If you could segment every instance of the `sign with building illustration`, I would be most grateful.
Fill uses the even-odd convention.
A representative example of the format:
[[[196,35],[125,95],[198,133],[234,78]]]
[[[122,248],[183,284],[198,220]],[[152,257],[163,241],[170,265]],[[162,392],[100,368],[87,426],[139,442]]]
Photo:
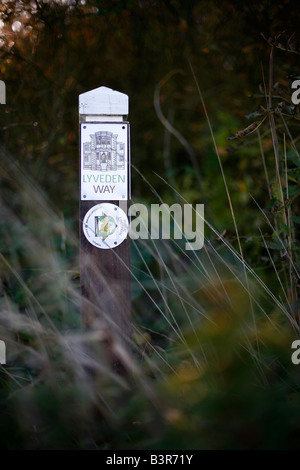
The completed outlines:
[[[129,200],[128,190],[129,172],[128,130],[129,126],[127,122],[114,123],[99,122],[95,123],[81,123],[81,200]]]

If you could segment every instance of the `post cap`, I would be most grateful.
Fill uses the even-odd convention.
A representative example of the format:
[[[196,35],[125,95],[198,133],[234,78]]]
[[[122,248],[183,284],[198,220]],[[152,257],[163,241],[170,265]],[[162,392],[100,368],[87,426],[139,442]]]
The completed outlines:
[[[129,106],[129,102],[128,95],[111,89],[104,86],[86,92],[79,95],[79,115],[103,115],[124,116],[128,115]]]

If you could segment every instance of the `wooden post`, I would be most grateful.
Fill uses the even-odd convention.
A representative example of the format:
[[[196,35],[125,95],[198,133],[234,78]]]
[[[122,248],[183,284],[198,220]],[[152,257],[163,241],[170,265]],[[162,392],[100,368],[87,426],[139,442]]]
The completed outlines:
[[[82,318],[84,326],[92,329],[103,330],[104,340],[117,342],[129,349],[131,337],[130,304],[130,242],[128,234],[128,201],[130,197],[130,147],[129,124],[126,120],[128,113],[128,96],[105,87],[101,87],[79,95],[80,145],[80,266],[81,291],[83,297],[82,306]]]

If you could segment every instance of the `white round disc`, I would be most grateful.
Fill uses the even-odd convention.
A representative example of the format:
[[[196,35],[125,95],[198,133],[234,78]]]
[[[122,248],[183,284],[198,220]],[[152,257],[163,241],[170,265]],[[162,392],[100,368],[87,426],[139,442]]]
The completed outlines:
[[[85,215],[83,222],[83,232],[88,241],[93,245],[101,249],[107,249],[114,248],[121,244],[126,239],[129,228],[128,218],[124,211],[119,207],[110,203],[104,203],[93,206]]]

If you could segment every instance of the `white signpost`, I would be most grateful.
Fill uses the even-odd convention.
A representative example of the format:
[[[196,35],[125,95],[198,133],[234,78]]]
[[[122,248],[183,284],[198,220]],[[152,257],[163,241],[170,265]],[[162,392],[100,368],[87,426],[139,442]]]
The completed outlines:
[[[126,120],[128,113],[128,96],[103,86],[79,95],[80,145],[80,231],[81,259],[80,274],[82,295],[86,301],[82,301],[82,315],[85,326],[92,328],[102,326],[110,335],[109,341],[120,340],[123,345],[129,346],[131,333],[130,310],[130,241],[128,235],[128,225],[127,210],[130,197],[130,153],[129,124]]]

